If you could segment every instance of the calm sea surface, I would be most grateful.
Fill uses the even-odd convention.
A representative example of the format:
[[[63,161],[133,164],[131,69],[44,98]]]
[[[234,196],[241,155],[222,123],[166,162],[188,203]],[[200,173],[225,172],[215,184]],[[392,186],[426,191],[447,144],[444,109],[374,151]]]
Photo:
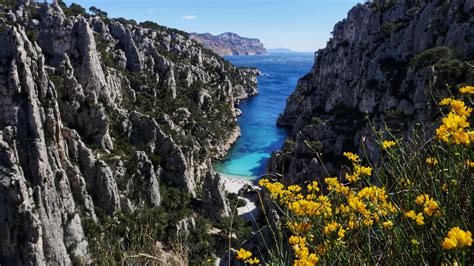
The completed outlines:
[[[265,165],[272,152],[278,150],[282,145],[288,133],[287,130],[276,126],[276,121],[280,113],[284,111],[286,100],[294,90],[298,79],[304,76],[312,67],[314,55],[311,53],[286,53],[282,54],[273,54],[261,56],[230,56],[225,58],[237,66],[257,67],[263,73],[258,78],[259,94],[241,102],[239,106],[243,113],[239,120],[241,131],[241,136],[231,150],[226,158],[215,164],[215,170],[222,173],[240,176],[246,179],[252,179],[265,173]]]

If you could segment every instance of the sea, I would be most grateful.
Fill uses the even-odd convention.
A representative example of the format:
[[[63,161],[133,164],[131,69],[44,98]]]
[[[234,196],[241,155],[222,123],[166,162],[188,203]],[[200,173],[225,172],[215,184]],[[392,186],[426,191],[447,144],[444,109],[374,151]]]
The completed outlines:
[[[217,172],[248,180],[253,180],[265,174],[266,164],[272,152],[280,149],[289,133],[287,129],[276,126],[276,122],[280,114],[284,111],[287,99],[295,89],[298,79],[308,73],[314,63],[314,53],[293,53],[272,53],[267,55],[249,56],[228,56],[224,58],[237,66],[255,67],[263,73],[258,78],[259,94],[242,101],[238,107],[243,113],[238,120],[241,131],[241,136],[233,146],[226,157],[222,161],[215,163],[214,168]]]

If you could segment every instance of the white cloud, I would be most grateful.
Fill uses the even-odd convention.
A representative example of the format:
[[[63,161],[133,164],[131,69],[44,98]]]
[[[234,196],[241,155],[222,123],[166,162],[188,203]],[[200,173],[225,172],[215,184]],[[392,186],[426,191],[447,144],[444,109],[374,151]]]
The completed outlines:
[[[199,18],[197,16],[193,15],[188,15],[181,17],[182,19],[189,20],[193,20]]]
[[[149,9],[146,11],[150,14],[155,12],[155,10],[153,9]]]

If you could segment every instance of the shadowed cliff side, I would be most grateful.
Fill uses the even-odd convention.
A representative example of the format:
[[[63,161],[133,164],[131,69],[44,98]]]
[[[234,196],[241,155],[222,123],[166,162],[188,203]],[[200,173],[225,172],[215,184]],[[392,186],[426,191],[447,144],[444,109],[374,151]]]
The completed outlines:
[[[331,175],[339,169],[340,157],[343,151],[354,151],[369,157],[374,163],[380,157],[378,144],[374,140],[372,125],[376,130],[388,128],[394,133],[402,136],[417,125],[432,121],[440,115],[435,102],[450,93],[455,94],[460,85],[474,83],[474,0],[438,1],[409,0],[404,1],[377,1],[358,5],[350,11],[347,18],[335,25],[332,37],[325,48],[318,51],[313,69],[306,76],[299,80],[296,90],[287,102],[286,110],[278,120],[278,125],[290,127],[293,131],[281,151],[274,154],[268,167],[269,173],[283,173],[288,183],[299,183],[309,177],[325,176],[326,172],[314,157],[316,151],[321,154]]]

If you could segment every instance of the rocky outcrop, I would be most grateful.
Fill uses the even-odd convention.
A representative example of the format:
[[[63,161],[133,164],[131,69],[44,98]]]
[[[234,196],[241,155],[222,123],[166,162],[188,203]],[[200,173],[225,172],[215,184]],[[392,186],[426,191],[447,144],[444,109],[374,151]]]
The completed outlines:
[[[162,169],[157,165],[158,169],[155,171],[153,164],[148,158],[145,152],[139,150],[132,158],[130,162],[133,165],[128,165],[126,169],[132,178],[128,180],[127,189],[128,193],[130,193],[130,197],[135,199],[138,206],[142,208],[145,206],[150,207],[156,207],[160,205],[161,198],[159,188],[159,184],[157,176],[160,176]]]
[[[123,215],[133,215],[162,205],[161,184],[175,188],[199,202],[211,200],[217,207],[206,214],[213,219],[225,214],[226,200],[217,181],[202,182],[210,176],[211,162],[224,155],[238,131],[235,106],[240,100],[256,93],[256,73],[252,70],[237,68],[198,45],[182,32],[167,29],[150,22],[140,24],[98,17],[78,15],[57,5],[37,4],[31,1],[15,6],[0,7],[8,15],[0,17],[0,147],[0,255],[0,264],[70,265],[74,262],[93,263],[95,258],[90,249],[90,242],[99,243],[107,236],[107,229],[96,235],[86,231],[101,227],[105,219],[120,225]],[[202,194],[201,185],[207,193]]]
[[[190,37],[207,48],[222,56],[231,55],[258,55],[267,54],[267,51],[262,44],[259,39],[248,38],[242,37],[234,33],[227,32],[219,35],[213,35],[209,33],[200,34],[196,33],[191,33]]]
[[[203,207],[205,208],[205,212],[214,220],[218,220],[222,217],[229,216],[229,207],[226,201],[223,185],[220,175],[218,173],[208,172],[204,180],[203,187]]]
[[[434,100],[457,91],[457,85],[474,82],[472,63],[474,59],[474,0],[440,1],[411,0],[407,1],[376,1],[358,5],[350,11],[347,18],[335,25],[332,37],[325,48],[318,51],[313,68],[306,76],[300,79],[296,90],[287,101],[286,109],[279,119],[278,124],[292,128],[292,132],[283,149],[272,157],[268,171],[284,173],[288,182],[300,182],[310,177],[322,176],[326,174],[318,160],[314,159],[316,153],[321,153],[330,173],[335,173],[339,167],[339,158],[343,151],[353,151],[368,155],[373,162],[378,162],[380,149],[373,136],[373,128],[385,130],[386,125],[394,134],[403,135],[418,124],[433,121],[439,114]]]

